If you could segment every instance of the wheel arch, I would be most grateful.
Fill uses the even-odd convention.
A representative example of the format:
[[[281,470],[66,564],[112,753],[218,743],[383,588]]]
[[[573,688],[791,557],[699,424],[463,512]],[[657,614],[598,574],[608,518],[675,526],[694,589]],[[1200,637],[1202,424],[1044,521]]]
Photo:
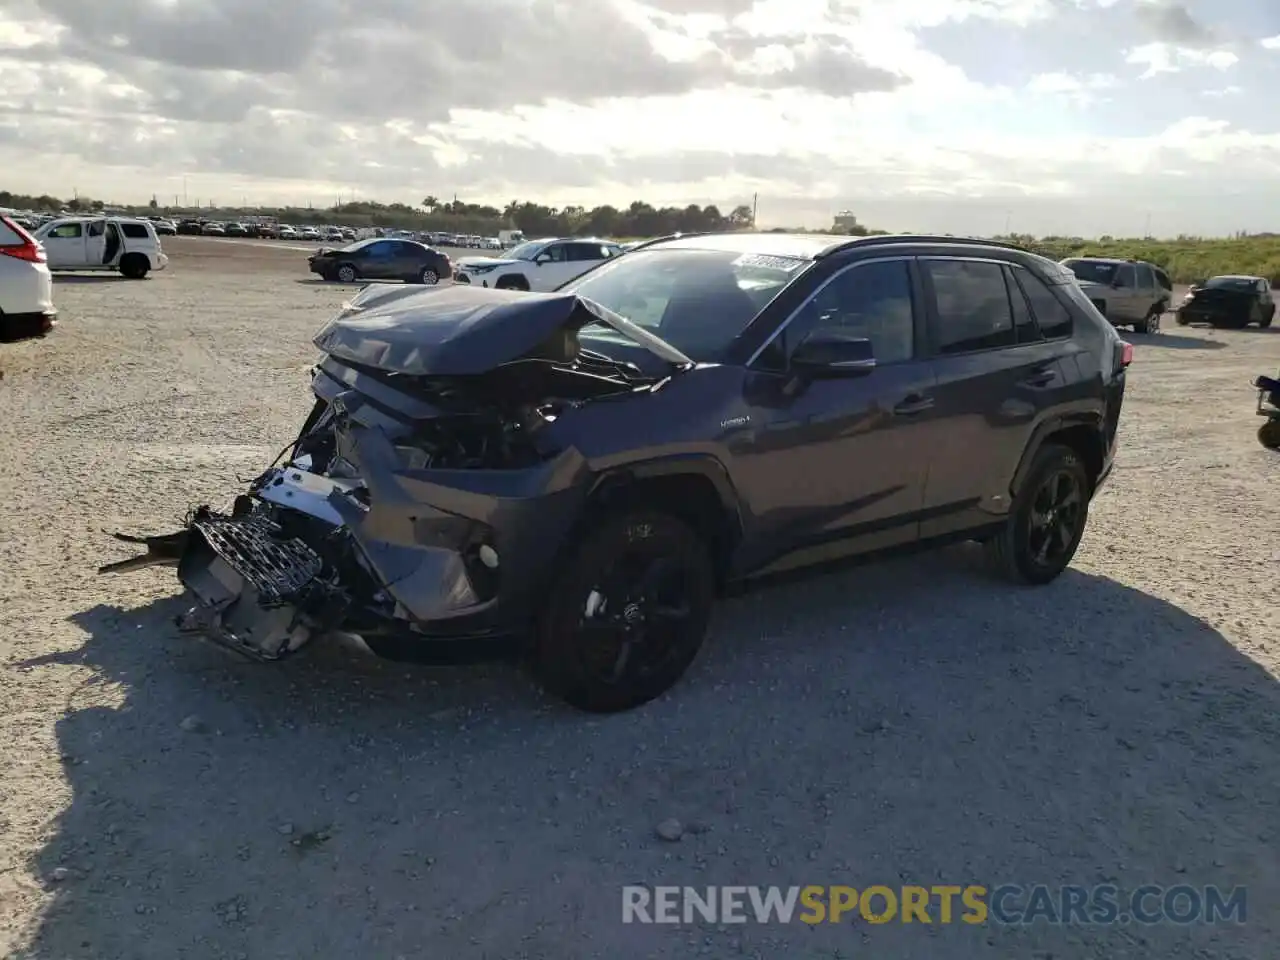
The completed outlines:
[[[1014,497],[1021,491],[1036,456],[1041,449],[1050,444],[1059,444],[1073,450],[1081,459],[1085,466],[1092,487],[1096,487],[1106,463],[1107,446],[1104,421],[1101,413],[1083,413],[1078,415],[1051,418],[1041,423],[1033,433],[1031,440],[1027,445],[1014,476],[1011,492]]]
[[[618,467],[600,475],[588,493],[584,524],[603,510],[652,508],[673,515],[687,523],[707,540],[719,583],[724,584],[733,556],[743,537],[743,525],[740,498],[724,465],[709,455],[664,458]]]

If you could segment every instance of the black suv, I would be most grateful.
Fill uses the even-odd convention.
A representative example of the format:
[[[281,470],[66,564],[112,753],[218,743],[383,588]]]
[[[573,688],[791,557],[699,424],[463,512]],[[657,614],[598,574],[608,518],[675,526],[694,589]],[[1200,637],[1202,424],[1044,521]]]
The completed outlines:
[[[1018,583],[1047,584],[1067,567],[1084,533],[1089,502],[1110,471],[1131,349],[1095,309],[1066,268],[1017,248],[986,241],[935,237],[836,237],[725,233],[650,241],[546,295],[467,287],[368,286],[314,340],[324,355],[313,376],[316,401],[284,466],[268,469],[225,515],[200,507],[177,535],[143,540],[149,553],[103,567],[104,571],[171,562],[197,602],[182,624],[257,659],[279,660],[317,634],[356,633],[378,654],[395,658],[449,660],[486,653],[490,641],[522,637],[546,686],[583,710],[612,711],[636,706],[667,690],[684,673],[703,643],[714,595],[726,585],[824,561],[956,539],[981,540],[997,570]]]

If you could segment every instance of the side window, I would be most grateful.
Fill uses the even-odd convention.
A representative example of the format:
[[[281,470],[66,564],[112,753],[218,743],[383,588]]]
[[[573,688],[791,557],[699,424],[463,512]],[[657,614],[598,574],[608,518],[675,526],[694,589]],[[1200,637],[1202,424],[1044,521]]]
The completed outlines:
[[[105,231],[105,221],[95,221],[88,224],[88,236],[93,237],[102,236]]]
[[[1010,303],[1001,265],[995,263],[955,260],[923,261],[933,284],[939,324],[938,347],[940,354],[947,355],[1013,346],[1017,343]]]
[[[1058,339],[1070,337],[1073,327],[1071,313],[1048,286],[1027,270],[1016,267],[1013,271],[1014,277],[1025,293],[1037,323],[1041,332],[1046,339]]]
[[[815,329],[835,328],[849,335],[870,339],[877,364],[886,364],[912,360],[915,355],[915,322],[909,266],[907,260],[888,260],[853,266],[838,274],[809,301],[794,318],[783,334],[787,339],[784,348],[788,352]]]
[[[555,263],[561,263],[567,261],[567,244],[552,244],[543,250],[537,259],[544,260],[548,260]]]
[[[1136,272],[1133,264],[1124,264],[1119,267],[1117,274],[1117,286],[1121,288],[1134,289],[1136,285]]]
[[[582,243],[565,244],[566,260],[573,262],[590,262],[602,259],[600,246]]]
[[[1007,266],[1003,269],[1015,330],[1016,342],[1020,344],[1040,342],[1043,338],[1026,297],[1014,278],[1012,267]]]
[[[1144,264],[1139,264],[1137,267],[1138,287],[1142,289],[1149,289],[1156,286],[1155,278],[1150,267]]]
[[[395,255],[395,243],[392,241],[384,240],[371,244],[367,249],[367,256],[377,259],[389,259]]]
[[[81,238],[83,235],[81,223],[66,223],[58,226],[51,230],[49,235],[54,238],[65,239],[70,239]]]
[[[121,228],[125,237],[135,239],[146,239],[150,236],[145,225],[137,223],[122,223]]]

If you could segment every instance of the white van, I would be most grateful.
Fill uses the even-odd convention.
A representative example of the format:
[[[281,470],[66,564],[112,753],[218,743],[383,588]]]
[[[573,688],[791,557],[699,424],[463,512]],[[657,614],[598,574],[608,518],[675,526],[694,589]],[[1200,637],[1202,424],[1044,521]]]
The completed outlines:
[[[43,246],[47,255],[49,269],[53,271],[117,271],[129,279],[142,279],[150,272],[164,270],[169,262],[153,224],[149,221],[133,218],[71,217],[55,219],[41,226],[35,233],[35,237]]]

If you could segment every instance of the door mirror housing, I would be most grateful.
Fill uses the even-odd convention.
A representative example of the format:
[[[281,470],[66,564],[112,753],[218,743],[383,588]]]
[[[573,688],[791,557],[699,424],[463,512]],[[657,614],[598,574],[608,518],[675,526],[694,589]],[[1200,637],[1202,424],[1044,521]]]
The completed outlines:
[[[813,331],[798,344],[790,357],[790,365],[794,371],[811,378],[835,378],[863,376],[872,372],[876,366],[873,347],[870,339],[853,336],[837,329],[826,328]]]

